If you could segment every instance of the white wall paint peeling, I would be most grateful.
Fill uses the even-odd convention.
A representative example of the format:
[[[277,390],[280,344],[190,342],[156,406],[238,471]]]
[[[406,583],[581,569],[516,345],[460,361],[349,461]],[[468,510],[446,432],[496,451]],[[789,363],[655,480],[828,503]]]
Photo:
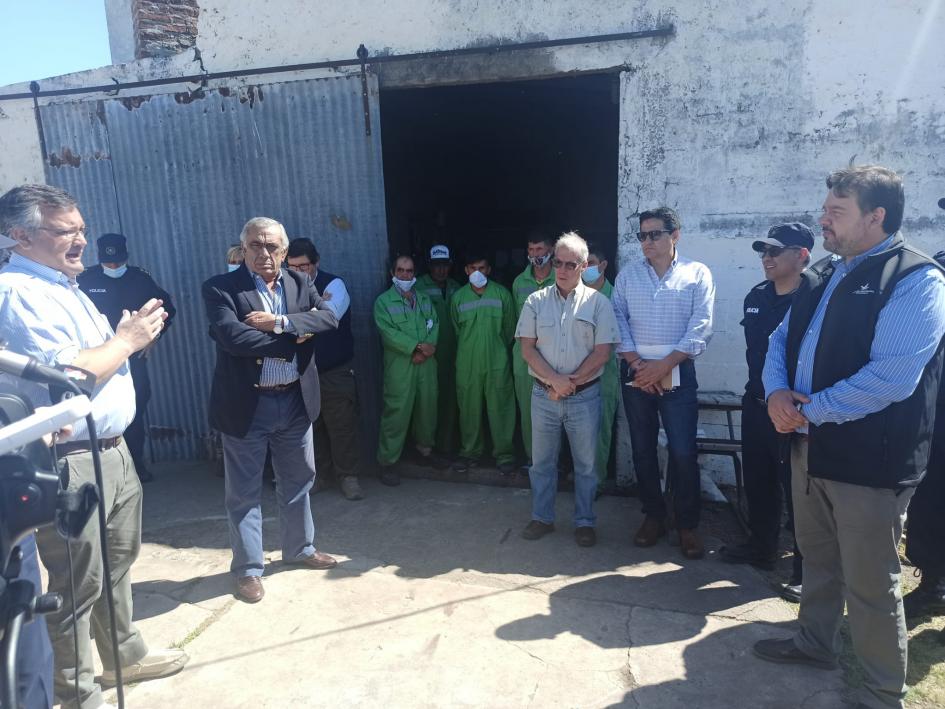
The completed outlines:
[[[945,56],[937,39],[945,34],[945,0],[863,0],[855,5],[795,0],[759,8],[732,0],[681,3],[609,0],[581,3],[558,0],[403,0],[393,3],[376,0],[271,0],[264,4],[230,0],[201,0],[197,42],[208,72],[350,57],[362,41],[373,53],[401,53],[647,29],[672,20],[678,29],[675,37],[542,50],[493,58],[436,63],[411,75],[415,82],[435,81],[460,80],[475,79],[471,66],[507,79],[623,66],[619,174],[619,223],[622,260],[640,253],[630,236],[637,210],[666,203],[679,209],[684,225],[682,252],[709,265],[717,279],[716,335],[698,369],[703,389],[739,391],[745,376],[740,320],[742,296],[762,275],[750,241],[772,223],[791,218],[815,219],[823,199],[825,174],[850,160],[880,162],[903,172],[907,185],[907,234],[930,252],[944,247],[945,214],[934,205],[945,191]],[[29,102],[0,103],[0,189],[43,174]],[[177,76],[198,70],[191,51],[167,60],[148,60],[43,82],[44,87],[109,83],[111,75],[121,79]],[[332,74],[324,71],[229,80],[229,86]],[[179,85],[145,91],[149,94],[183,90]],[[390,72],[402,84],[412,77]]]

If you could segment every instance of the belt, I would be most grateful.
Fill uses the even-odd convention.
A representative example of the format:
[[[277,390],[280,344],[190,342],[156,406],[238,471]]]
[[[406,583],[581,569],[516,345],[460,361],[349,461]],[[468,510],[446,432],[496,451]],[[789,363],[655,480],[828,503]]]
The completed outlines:
[[[283,392],[294,388],[300,386],[300,380],[296,380],[287,384],[282,384],[265,387],[256,385],[256,388],[262,393],[274,393]]]
[[[574,393],[579,393],[598,383],[601,377],[599,377],[580,385],[577,385]],[[552,390],[552,386],[536,378],[534,380],[538,385],[546,390]]]
[[[57,454],[61,456],[91,451],[91,443],[88,439],[81,441],[73,441],[57,444],[56,449]],[[122,436],[118,436],[104,439],[98,439],[97,444],[99,452],[103,452],[119,446],[122,442]]]

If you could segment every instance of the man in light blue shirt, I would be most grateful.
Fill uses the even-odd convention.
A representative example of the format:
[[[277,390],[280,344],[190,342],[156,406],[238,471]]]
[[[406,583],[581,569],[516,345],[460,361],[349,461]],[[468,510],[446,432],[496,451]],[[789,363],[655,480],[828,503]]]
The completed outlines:
[[[49,574],[48,591],[63,595],[62,608],[46,616],[55,657],[54,692],[64,709],[91,709],[104,703],[95,681],[91,637],[93,627],[106,681],[115,681],[113,658],[116,649],[125,681],[140,681],[165,676],[181,669],[189,658],[180,650],[149,651],[133,622],[130,570],[141,546],[141,487],[122,434],[135,414],[134,389],[127,363],[130,355],[147,347],[161,332],[166,315],[159,300],[148,300],[133,314],[125,312],[115,331],[77,285],[76,276],[83,271],[82,254],[86,245],[86,227],[74,198],[58,188],[23,184],[0,197],[0,230],[16,242],[10,261],[0,274],[0,328],[9,349],[49,365],[71,365],[91,372],[97,381],[91,399],[105,488],[100,493],[106,512],[118,648],[112,647],[106,598],[103,593],[102,550],[97,525],[92,521],[68,544],[73,560],[74,598],[70,581],[70,564],[64,542],[52,525],[39,530],[36,537],[41,559]],[[90,435],[84,420],[74,423],[73,439],[58,446],[58,468],[68,471],[69,490],[94,481]],[[34,406],[51,404],[50,392],[44,385],[22,382],[4,374],[0,385],[26,396]],[[77,705],[73,682],[78,674],[79,700]],[[79,613],[72,618],[73,599]]]
[[[636,259],[618,274],[613,293],[613,303],[622,340],[616,350],[626,362],[631,382],[622,391],[630,430],[634,466],[645,519],[633,541],[639,547],[653,546],[666,532],[667,509],[661,485],[657,454],[658,431],[661,423],[667,434],[676,527],[679,531],[681,551],[686,558],[699,559],[705,551],[697,532],[700,515],[701,495],[696,443],[698,418],[697,383],[693,359],[704,352],[711,334],[715,287],[708,267],[680,256],[677,250],[681,225],[677,213],[667,206],[641,213],[639,238],[644,258]]]
[[[841,648],[840,624],[846,602],[854,648],[866,675],[858,707],[901,707],[905,695],[907,636],[901,596],[898,544],[909,500],[926,471],[943,356],[942,336],[945,332],[945,277],[937,263],[908,244],[899,232],[904,208],[902,180],[895,172],[878,166],[854,166],[831,173],[820,222],[826,249],[834,254],[805,270],[790,311],[771,336],[763,376],[769,414],[776,430],[791,437],[792,488],[797,543],[804,557],[799,631],[792,639],[759,641],[754,653],[768,661],[834,668]]]

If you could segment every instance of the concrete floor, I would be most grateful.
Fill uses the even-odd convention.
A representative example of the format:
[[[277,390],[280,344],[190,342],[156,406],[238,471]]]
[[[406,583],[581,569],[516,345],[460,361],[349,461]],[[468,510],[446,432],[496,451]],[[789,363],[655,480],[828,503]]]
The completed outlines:
[[[409,479],[395,489],[366,480],[366,500],[351,503],[331,489],[313,497],[319,549],[337,556],[343,563],[329,572],[285,568],[279,563],[277,514],[270,490],[265,499],[266,549],[271,551],[264,581],[267,595],[261,603],[251,606],[234,599],[222,498],[223,484],[202,465],[156,467],[159,479],[145,488],[144,548],[133,571],[136,620],[150,645],[184,644],[192,661],[178,676],[125,688],[128,708],[381,706],[590,707],[815,709],[841,706],[845,686],[839,673],[772,665],[753,658],[749,647],[760,638],[789,636],[795,613],[753,569],[722,564],[712,558],[686,562],[673,546],[636,549],[629,539],[641,520],[637,499],[605,497],[597,502],[599,545],[589,549],[576,547],[571,531],[572,495],[559,493],[557,532],[534,543],[518,536],[529,517],[529,491]]]

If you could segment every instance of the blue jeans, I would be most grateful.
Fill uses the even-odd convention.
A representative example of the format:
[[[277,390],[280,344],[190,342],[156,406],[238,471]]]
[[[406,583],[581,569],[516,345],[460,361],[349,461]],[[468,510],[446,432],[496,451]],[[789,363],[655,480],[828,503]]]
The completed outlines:
[[[662,520],[668,515],[661,485],[657,452],[659,427],[661,422],[668,440],[669,466],[676,524],[680,529],[695,529],[699,523],[701,507],[701,483],[697,457],[696,439],[698,420],[697,382],[693,360],[687,360],[680,364],[680,386],[662,395],[649,394],[635,387],[622,386],[623,398],[628,420],[632,447],[632,456],[644,515]]]
[[[597,485],[595,459],[601,415],[600,383],[571,396],[557,401],[549,400],[547,391],[542,386],[534,385],[531,398],[532,448],[533,464],[529,471],[532,494],[532,519],[548,524],[554,522],[558,466],[562,427],[567,434],[574,465],[574,478],[575,500],[574,527],[594,527],[596,521],[593,506]]]
[[[260,394],[253,422],[244,438],[222,434],[225,470],[225,503],[232,553],[231,571],[238,576],[261,576],[264,568],[261,499],[264,466],[268,447],[272,453],[272,463],[276,480],[276,495],[279,506],[282,554],[283,560],[291,562],[314,554],[314,524],[309,497],[315,476],[313,434],[300,391],[298,387],[286,391]]]

